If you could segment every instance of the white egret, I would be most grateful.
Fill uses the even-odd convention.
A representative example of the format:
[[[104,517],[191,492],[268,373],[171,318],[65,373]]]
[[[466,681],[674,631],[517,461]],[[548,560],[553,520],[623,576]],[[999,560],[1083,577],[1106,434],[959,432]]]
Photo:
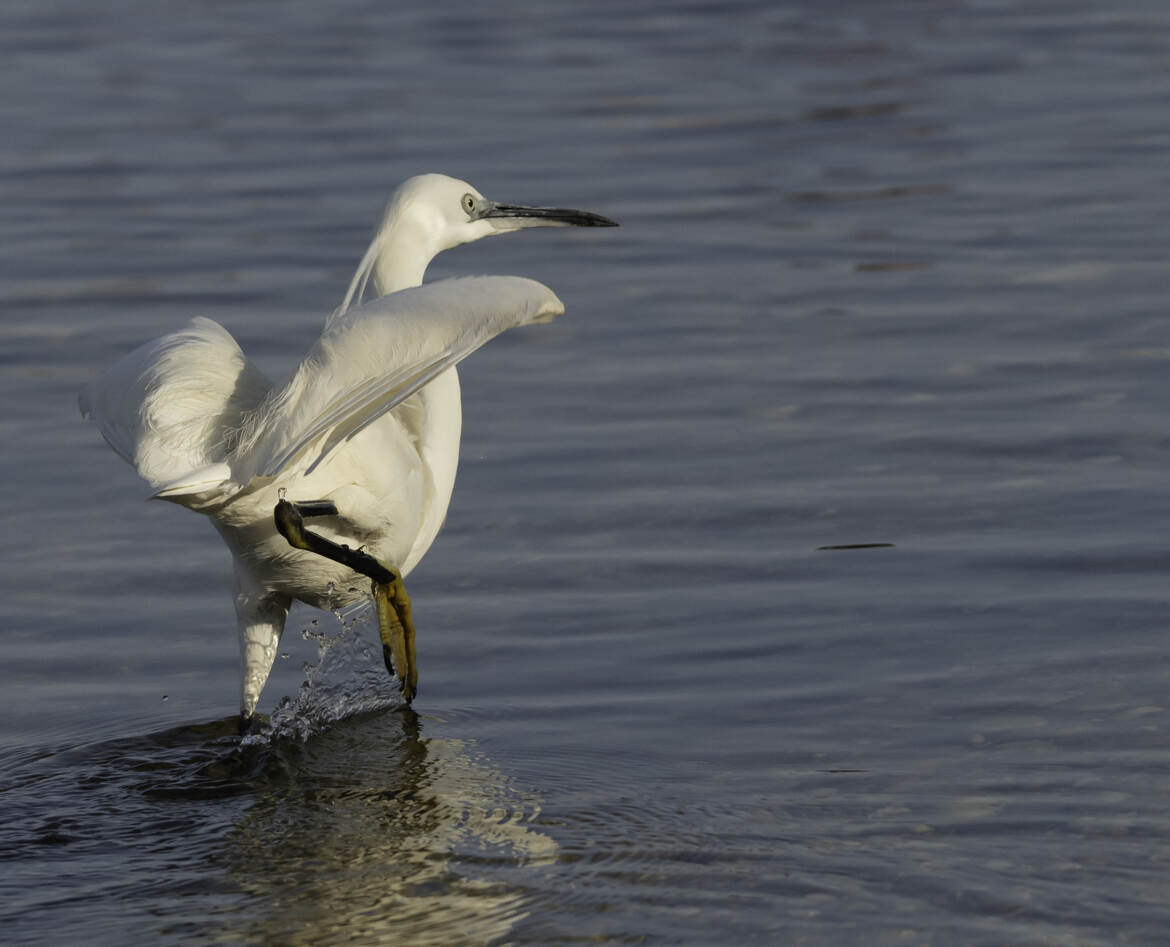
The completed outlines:
[[[606,218],[581,211],[497,204],[464,182],[433,173],[409,179],[396,191],[342,303],[327,321],[325,331],[285,386],[274,386],[246,357],[227,330],[204,317],[128,353],[81,393],[81,413],[96,420],[106,440],[154,488],[154,495],[208,515],[232,552],[241,661],[240,728],[247,728],[269,674],[292,600],[334,609],[375,597],[387,666],[396,663],[405,696],[411,700],[418,684],[409,601],[401,582],[430,546],[445,519],[456,472],[462,418],[456,363],[506,328],[553,319],[564,307],[548,287],[520,277],[473,277],[418,286],[431,259],[443,250],[490,235],[535,226],[615,226]],[[318,518],[317,533],[304,529],[301,516]],[[376,299],[361,305],[371,279]],[[358,577],[373,579],[373,593]]]

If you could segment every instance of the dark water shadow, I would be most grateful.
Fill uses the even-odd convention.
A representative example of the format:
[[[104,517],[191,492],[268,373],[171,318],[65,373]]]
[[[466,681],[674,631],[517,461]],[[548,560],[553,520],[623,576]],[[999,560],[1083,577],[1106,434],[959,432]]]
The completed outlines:
[[[122,916],[135,918],[132,936],[150,935],[155,942],[310,943],[394,941],[403,944],[487,943],[504,936],[525,913],[525,889],[509,880],[556,859],[557,845],[530,824],[540,811],[537,799],[520,791],[467,741],[425,734],[442,723],[424,719],[405,707],[344,720],[305,741],[240,742],[234,717],[44,754],[9,773],[4,788],[20,785],[24,812],[7,814],[0,847],[40,893],[26,908],[49,908],[53,900],[42,879],[61,870],[88,892],[60,913],[63,937],[91,922],[94,909],[116,903]],[[103,877],[93,854],[103,849],[135,851],[135,877]]]

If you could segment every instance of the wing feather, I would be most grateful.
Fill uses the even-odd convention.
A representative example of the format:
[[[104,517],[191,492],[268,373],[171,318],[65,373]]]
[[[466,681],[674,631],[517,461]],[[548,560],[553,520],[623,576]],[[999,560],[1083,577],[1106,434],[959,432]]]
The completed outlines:
[[[519,277],[471,277],[433,283],[387,295],[336,317],[284,390],[273,395],[258,419],[256,443],[249,446],[251,476],[273,477],[297,466],[307,473],[329,456],[336,448],[415,393],[429,381],[505,330],[527,324],[550,320],[563,311],[563,305],[551,290],[535,281]]]
[[[261,405],[273,386],[247,358],[232,337],[218,322],[198,317],[182,329],[140,346],[122,358],[82,391],[78,399],[83,416],[94,419],[106,440],[154,488],[177,484],[194,472],[223,463],[232,452],[235,437],[246,415]]]

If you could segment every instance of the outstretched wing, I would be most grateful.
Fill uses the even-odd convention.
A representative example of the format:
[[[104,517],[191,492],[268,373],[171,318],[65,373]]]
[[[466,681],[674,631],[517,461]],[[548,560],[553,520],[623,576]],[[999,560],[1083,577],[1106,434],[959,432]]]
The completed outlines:
[[[257,420],[255,444],[240,447],[239,455],[249,454],[248,470],[251,476],[272,477],[298,464],[310,472],[339,446],[420,389],[426,383],[505,330],[527,324],[548,321],[563,312],[563,304],[547,286],[521,277],[473,277],[442,281],[390,294],[335,318],[285,389],[272,397]]]
[[[106,440],[156,490],[184,482],[190,486],[224,479],[231,473],[225,466],[245,415],[258,407],[271,390],[271,383],[248,361],[231,335],[215,321],[197,317],[181,330],[151,341],[124,356],[80,393],[79,403],[83,416],[95,420]]]

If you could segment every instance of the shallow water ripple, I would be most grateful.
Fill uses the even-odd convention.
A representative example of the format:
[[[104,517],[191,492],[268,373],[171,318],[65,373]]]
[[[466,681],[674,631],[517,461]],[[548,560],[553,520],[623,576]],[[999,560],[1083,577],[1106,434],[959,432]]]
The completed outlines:
[[[467,944],[1152,945],[1166,941],[1167,741],[1166,548],[1170,339],[1165,320],[1166,68],[1170,15],[1163,0],[734,2],[541,2],[477,9],[449,0],[418,7],[371,2],[167,6],[14,0],[0,7],[0,122],[0,430],[6,542],[1,544],[0,937],[12,944]],[[464,176],[494,199],[590,208],[622,222],[616,231],[529,233],[444,253],[427,277],[514,272],[547,282],[567,304],[563,319],[501,338],[464,363],[465,423],[460,477],[445,530],[409,581],[419,630],[420,694],[412,713],[399,704],[366,618],[295,610],[261,708],[268,722],[242,744],[236,735],[237,661],[227,553],[198,516],[155,502],[75,410],[76,391],[122,352],[199,314],[221,321],[273,376],[296,364],[340,299],[392,187],[427,169]]]

